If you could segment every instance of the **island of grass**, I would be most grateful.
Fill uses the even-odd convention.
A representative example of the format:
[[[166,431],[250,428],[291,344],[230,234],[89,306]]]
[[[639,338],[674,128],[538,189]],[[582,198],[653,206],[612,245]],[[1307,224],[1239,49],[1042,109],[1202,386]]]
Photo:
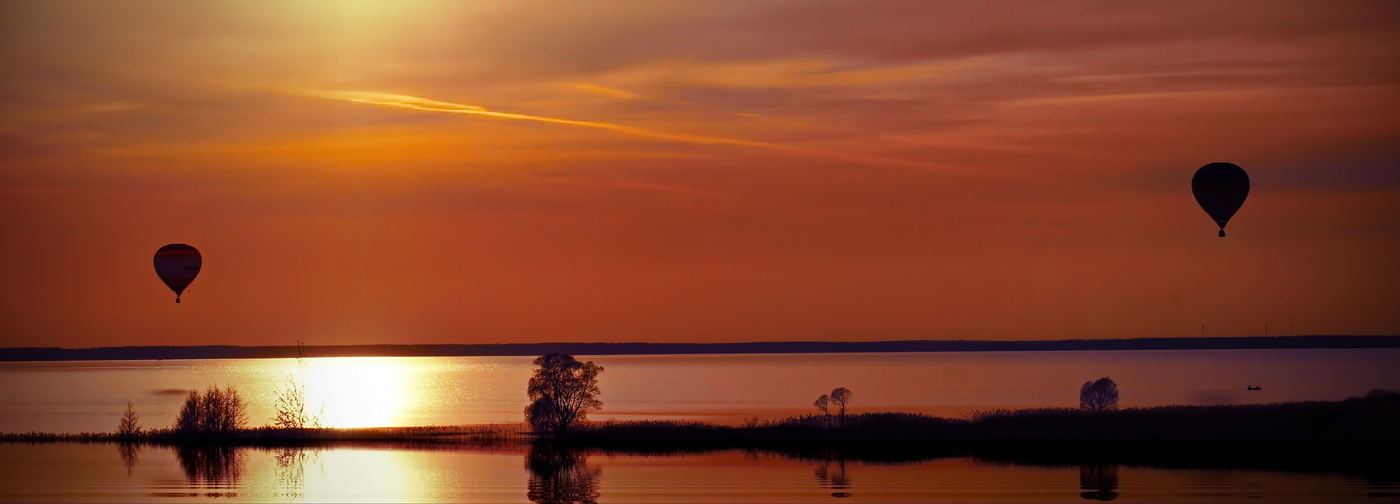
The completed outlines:
[[[1246,405],[1194,406],[1165,406],[1092,412],[1063,408],[985,411],[962,420],[908,413],[886,412],[843,415],[808,415],[738,426],[680,421],[581,422],[562,432],[535,433],[524,424],[343,429],[258,427],[225,432],[190,434],[173,428],[124,433],[0,433],[0,442],[62,442],[256,443],[390,441],[421,442],[545,441],[603,445],[633,443],[722,443],[736,445],[777,441],[827,443],[837,441],[938,441],[1057,440],[1074,441],[1149,440],[1400,440],[1400,392],[1375,390],[1365,395],[1338,401],[1315,401]]]
[[[1253,405],[1151,407],[1089,413],[1070,409],[1002,410],[956,419],[892,412],[840,416],[810,415],[738,426],[693,422],[583,422],[560,434],[531,433],[526,424],[348,429],[293,429],[261,427],[214,435],[187,435],[170,428],[124,434],[110,433],[55,434],[47,433],[0,434],[0,442],[20,443],[93,442],[169,446],[193,460],[204,460],[189,453],[224,453],[239,448],[296,450],[350,446],[371,446],[400,449],[525,450],[528,460],[540,453],[574,456],[593,454],[677,455],[734,449],[814,462],[910,463],[943,458],[972,457],[983,462],[1041,466],[1120,465],[1168,468],[1208,468],[1337,473],[1379,481],[1400,481],[1400,405],[1400,392],[1376,391],[1340,401],[1319,401]]]

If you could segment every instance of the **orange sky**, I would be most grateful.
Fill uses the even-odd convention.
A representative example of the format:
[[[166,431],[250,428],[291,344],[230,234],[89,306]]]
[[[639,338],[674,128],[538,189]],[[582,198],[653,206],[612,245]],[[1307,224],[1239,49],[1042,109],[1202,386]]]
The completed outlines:
[[[1374,334],[1400,334],[1400,4],[1393,2],[641,2],[237,2],[6,1],[0,13],[0,346],[427,343],[1088,338],[1172,336],[1262,334]],[[1250,172],[1253,192],[1222,238],[1189,193],[1193,170],[1215,160],[1234,162]],[[189,243],[204,253],[204,268],[179,305],[155,276],[150,257],[166,243]]]

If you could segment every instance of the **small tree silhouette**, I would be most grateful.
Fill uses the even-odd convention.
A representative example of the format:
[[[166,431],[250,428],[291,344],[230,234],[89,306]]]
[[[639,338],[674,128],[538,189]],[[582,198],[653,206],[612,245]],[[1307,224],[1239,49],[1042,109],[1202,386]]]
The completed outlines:
[[[831,424],[830,420],[831,414],[829,409],[830,407],[830,399],[828,395],[823,394],[816,399],[813,405],[824,414],[824,421],[827,426]]]
[[[558,417],[556,413],[556,406],[553,399],[547,396],[542,396],[530,403],[526,410],[527,421],[535,430],[545,432],[553,432],[559,430]]]
[[[1098,380],[1085,382],[1082,386],[1080,392],[1080,411],[1097,412],[1116,410],[1118,406],[1119,396],[1116,384],[1111,378],[1105,377]]]
[[[132,402],[128,401],[127,407],[119,423],[117,434],[120,437],[127,438],[134,437],[140,434],[141,430],[139,423],[139,416],[135,411]]]
[[[204,415],[203,411],[202,396],[197,392],[192,389],[187,396],[176,419],[175,430],[180,433],[187,434],[193,434],[203,432],[202,423]]]
[[[305,378],[306,366],[305,357],[306,353],[304,344],[298,340],[297,345],[298,353],[297,361],[298,373],[284,373],[284,388],[278,392],[276,399],[276,413],[273,419],[276,427],[287,429],[304,429],[309,428],[316,429],[321,427],[320,415],[313,414],[308,411],[306,395],[306,382]]]
[[[230,434],[243,428],[247,421],[246,405],[237,390],[231,385],[223,389],[211,386],[202,395],[192,390],[188,395],[176,419],[175,430],[182,435],[191,435]]]
[[[273,420],[275,427],[286,429],[303,429],[312,425],[313,421],[307,410],[305,395],[305,384],[290,372],[284,376],[284,388],[278,392],[276,399],[276,414]]]
[[[552,353],[538,357],[533,363],[537,366],[526,390],[532,403],[525,410],[526,419],[538,431],[550,431],[563,434],[575,422],[586,419],[587,411],[600,408],[603,403],[595,397],[600,393],[596,376],[604,370],[591,362],[581,363],[572,356],[558,353]]]
[[[853,392],[844,387],[835,388],[830,395],[831,402],[839,407],[840,424],[844,427],[844,422],[847,404],[853,396]]]

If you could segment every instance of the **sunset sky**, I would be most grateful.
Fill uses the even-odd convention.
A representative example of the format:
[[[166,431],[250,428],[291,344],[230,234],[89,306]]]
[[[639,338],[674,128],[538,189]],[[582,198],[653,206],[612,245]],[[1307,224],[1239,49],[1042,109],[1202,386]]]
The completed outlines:
[[[1400,2],[900,2],[896,1],[240,2],[5,1],[0,14],[0,346],[439,343],[1119,338],[1210,335],[1309,334],[1400,334]],[[1216,160],[1237,163],[1250,173],[1253,192],[1222,238],[1189,192],[1193,171]],[[152,255],[165,243],[190,243],[203,253],[204,268],[179,303],[153,272]]]

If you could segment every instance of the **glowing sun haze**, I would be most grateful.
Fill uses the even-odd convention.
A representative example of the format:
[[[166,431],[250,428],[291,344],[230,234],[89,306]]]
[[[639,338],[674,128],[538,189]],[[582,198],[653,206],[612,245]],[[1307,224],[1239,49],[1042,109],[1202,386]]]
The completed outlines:
[[[905,2],[901,1],[625,2],[239,2],[6,1],[0,8],[0,346],[426,343],[1109,338],[1208,335],[1317,334],[1400,334],[1400,9],[1396,2]],[[1218,160],[1247,169],[1253,190],[1222,238],[1189,193],[1193,171]],[[153,252],[168,242],[195,245],[204,266],[178,306],[152,269]]]

